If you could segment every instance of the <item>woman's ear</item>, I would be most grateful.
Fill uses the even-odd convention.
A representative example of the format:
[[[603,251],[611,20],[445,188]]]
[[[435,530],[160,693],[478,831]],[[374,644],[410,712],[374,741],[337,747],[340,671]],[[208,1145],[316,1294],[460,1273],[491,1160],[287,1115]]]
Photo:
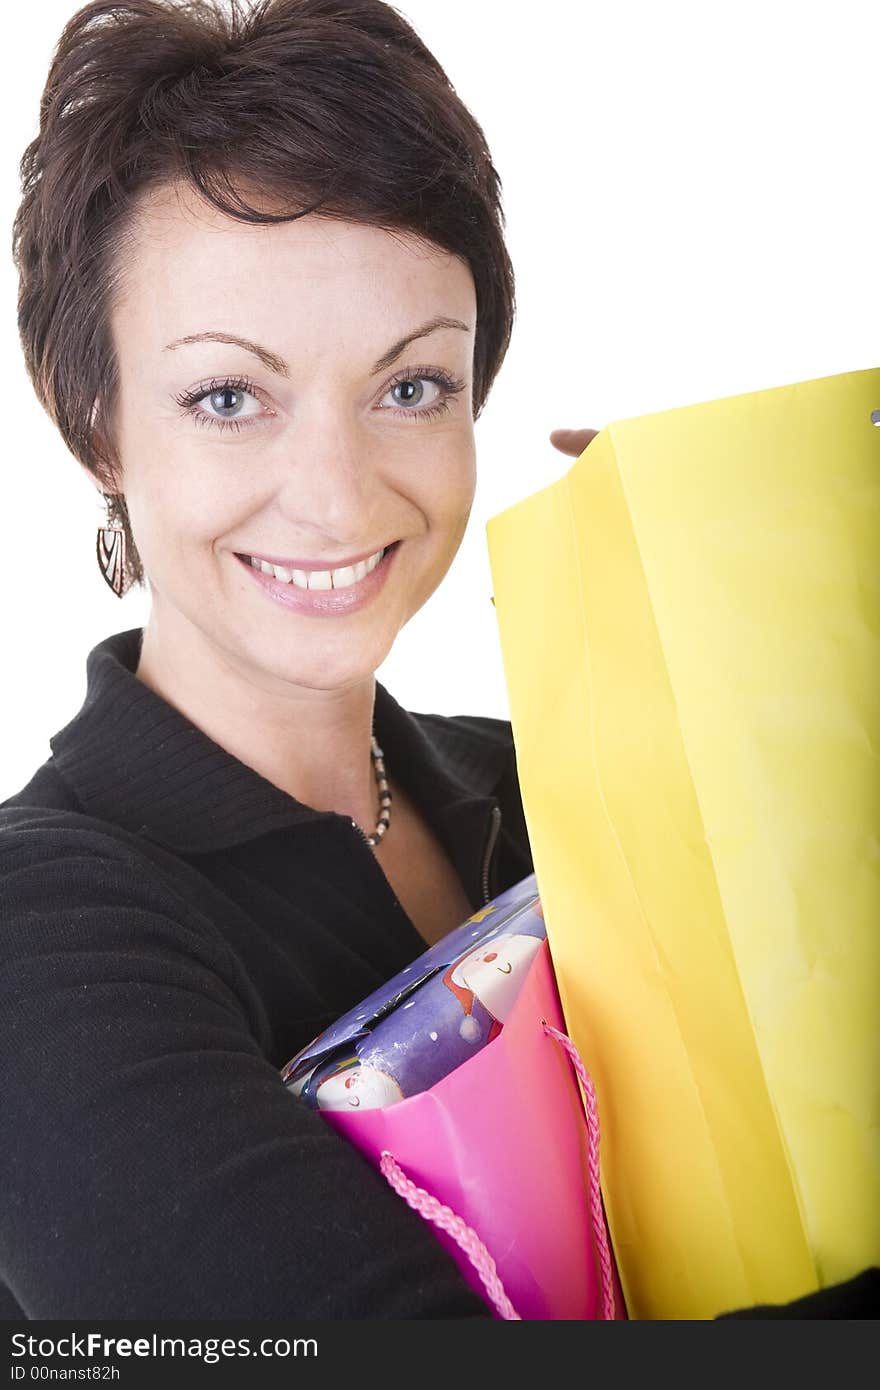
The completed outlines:
[[[102,487],[100,480],[96,478],[94,474],[84,463],[80,462],[79,465],[82,471],[88,480],[100,495],[106,490]]]
[[[92,430],[92,453],[99,462],[100,471],[97,475],[84,464],[80,464],[90,481],[102,495],[106,493],[111,494],[122,492],[122,484],[112,460],[114,452],[108,436],[102,410],[101,396],[95,398],[90,417],[90,426]]]
[[[122,490],[114,483],[109,483],[96,476],[94,472],[81,462],[79,465],[89,482],[95,489],[98,496],[98,500],[103,506],[105,495],[113,495]]]

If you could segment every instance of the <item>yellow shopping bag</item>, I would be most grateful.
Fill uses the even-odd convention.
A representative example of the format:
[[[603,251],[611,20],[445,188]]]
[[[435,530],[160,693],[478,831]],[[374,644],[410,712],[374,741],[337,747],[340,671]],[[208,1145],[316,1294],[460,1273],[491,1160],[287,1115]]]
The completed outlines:
[[[526,820],[567,1028],[595,1081],[600,1106],[605,1204],[625,1297],[633,1318],[700,1318],[762,1302],[783,1302],[847,1278],[880,1259],[880,432],[871,421],[880,404],[880,371],[873,368],[612,423],[598,434],[561,479],[494,517],[486,525],[494,595]]]

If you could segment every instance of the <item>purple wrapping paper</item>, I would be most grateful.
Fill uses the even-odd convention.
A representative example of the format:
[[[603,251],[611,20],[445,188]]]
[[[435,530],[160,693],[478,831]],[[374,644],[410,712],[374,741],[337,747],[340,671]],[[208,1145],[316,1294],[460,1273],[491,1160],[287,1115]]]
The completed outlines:
[[[312,1108],[324,1110],[370,1109],[385,1106],[428,1089],[497,1036],[546,934],[534,872],[495,898],[323,1032],[282,1067],[281,1078],[287,1088]]]

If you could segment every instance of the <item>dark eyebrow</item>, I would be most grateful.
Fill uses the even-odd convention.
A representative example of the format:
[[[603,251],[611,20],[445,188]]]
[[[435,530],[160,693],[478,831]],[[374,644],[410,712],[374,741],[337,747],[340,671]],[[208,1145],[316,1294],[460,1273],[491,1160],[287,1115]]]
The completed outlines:
[[[458,320],[441,316],[438,316],[427,321],[414,331],[391,346],[387,352],[380,357],[371,369],[371,374],[375,375],[391,365],[402,352],[415,340],[442,328],[455,328],[470,333],[469,326]]]
[[[276,374],[289,377],[289,370],[287,364],[280,356],[263,347],[237,335],[221,331],[204,331],[179,338],[166,345],[165,350],[170,350],[182,345],[199,342],[223,342],[238,346],[258,357],[269,370]]]
[[[207,331],[180,337],[168,344],[164,350],[170,350],[182,345],[204,341],[226,342],[240,347],[258,357],[269,370],[276,374],[286,377],[290,375],[288,364],[279,356],[270,350],[237,335],[220,331]],[[392,345],[387,352],[380,357],[370,370],[373,376],[388,367],[414,341],[442,328],[457,328],[469,334],[470,328],[466,324],[458,320],[442,316],[435,316],[409,334]]]

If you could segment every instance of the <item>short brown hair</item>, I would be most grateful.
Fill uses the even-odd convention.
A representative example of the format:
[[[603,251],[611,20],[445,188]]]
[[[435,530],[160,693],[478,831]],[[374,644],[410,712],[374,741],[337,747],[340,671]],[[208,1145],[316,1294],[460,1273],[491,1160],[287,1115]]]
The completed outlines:
[[[140,196],[152,188],[184,178],[222,213],[251,223],[283,222],[313,212],[417,235],[464,259],[472,270],[477,302],[473,392],[474,418],[478,416],[509,345],[515,311],[514,274],[504,240],[501,186],[481,128],[456,93],[439,64],[400,12],[379,0],[164,0],[91,0],[68,21],[55,48],[41,102],[39,132],[21,159],[22,200],[13,223],[13,254],[19,273],[18,324],[26,365],[38,397],[71,451],[106,488],[115,488],[112,422],[118,379],[108,319],[120,256]],[[125,528],[128,582],[145,583],[124,500],[120,494],[109,505]],[[246,202],[243,189],[257,190],[263,210]]]

